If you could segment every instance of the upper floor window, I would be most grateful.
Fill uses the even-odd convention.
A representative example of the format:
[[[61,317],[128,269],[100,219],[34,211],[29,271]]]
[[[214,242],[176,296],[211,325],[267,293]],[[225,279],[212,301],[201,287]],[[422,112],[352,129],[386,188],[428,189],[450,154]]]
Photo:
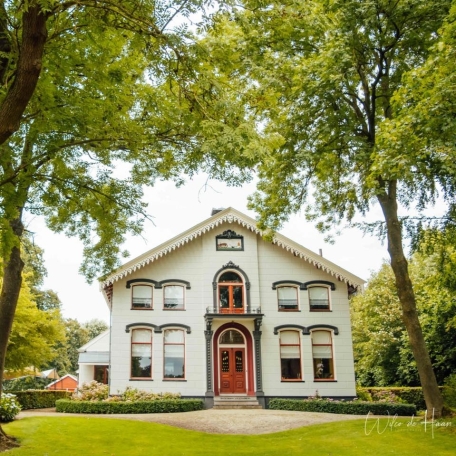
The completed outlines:
[[[294,381],[302,379],[301,360],[301,351],[300,336],[298,331],[291,331],[288,330],[280,332],[280,347],[281,369],[281,377],[283,381]]]
[[[244,313],[244,303],[243,280],[238,274],[232,271],[227,271],[221,275],[218,281],[218,288],[219,308],[221,313]]]
[[[309,298],[310,310],[330,310],[330,300],[329,291],[330,291],[328,287],[320,286],[314,286],[308,288]]]
[[[321,380],[334,380],[333,352],[332,335],[331,331],[317,330],[312,332],[312,350],[313,356],[314,378],[316,381]]]
[[[168,329],[164,331],[164,379],[185,379],[185,335],[183,330],[177,329]]]
[[[278,300],[278,307],[279,311],[291,311],[299,309],[298,302],[298,288],[294,286],[282,286],[277,288]]]
[[[184,287],[180,285],[165,285],[164,288],[164,309],[173,310],[184,310]]]
[[[132,288],[132,309],[152,309],[152,305],[153,287],[148,285],[133,285]]]
[[[131,342],[131,378],[152,378],[152,330],[139,328],[132,331]]]

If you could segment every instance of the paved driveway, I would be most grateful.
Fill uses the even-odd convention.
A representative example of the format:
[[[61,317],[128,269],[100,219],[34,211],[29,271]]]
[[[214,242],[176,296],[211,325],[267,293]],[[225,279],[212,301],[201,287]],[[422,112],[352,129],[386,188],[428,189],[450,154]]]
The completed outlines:
[[[210,433],[229,434],[264,434],[283,431],[309,425],[355,419],[362,420],[364,416],[354,415],[344,415],[324,413],[302,412],[271,410],[233,410],[219,410],[211,409],[191,412],[173,413],[143,414],[94,415],[68,414],[56,413],[54,409],[39,409],[20,412],[18,419],[37,416],[84,416],[99,419],[105,418],[134,420],[159,423],[187,429]]]

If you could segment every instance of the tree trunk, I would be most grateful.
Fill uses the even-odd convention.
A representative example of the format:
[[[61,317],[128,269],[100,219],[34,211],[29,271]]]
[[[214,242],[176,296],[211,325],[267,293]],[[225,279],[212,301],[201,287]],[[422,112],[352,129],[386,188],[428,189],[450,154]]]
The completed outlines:
[[[397,181],[389,181],[388,190],[377,196],[385,218],[387,230],[388,250],[390,256],[392,268],[395,276],[397,292],[402,310],[402,318],[407,330],[411,347],[416,363],[427,409],[428,415],[437,418],[442,415],[443,405],[443,399],[437,383],[428,351],[426,346],[418,316],[415,297],[408,270],[408,264],[403,251],[402,241],[402,229],[398,217],[396,191]]]
[[[28,10],[24,13],[22,18],[23,26],[22,38],[14,80],[7,93],[3,102],[0,106],[0,144],[4,143],[19,127],[22,116],[35,90],[41,70],[44,48],[47,38],[47,31],[46,26],[47,16],[35,2],[31,2]],[[2,66],[6,65],[6,60],[3,58]],[[7,49],[6,42],[2,48]],[[2,68],[2,72],[6,69]]]
[[[15,313],[22,282],[22,272],[24,265],[21,256],[19,244],[24,228],[21,218],[21,210],[19,216],[9,224],[18,243],[12,249],[10,255],[3,258],[4,269],[3,270],[3,282],[0,297],[0,399],[2,392],[2,386],[5,362],[7,347]],[[7,438],[0,426],[0,440]]]

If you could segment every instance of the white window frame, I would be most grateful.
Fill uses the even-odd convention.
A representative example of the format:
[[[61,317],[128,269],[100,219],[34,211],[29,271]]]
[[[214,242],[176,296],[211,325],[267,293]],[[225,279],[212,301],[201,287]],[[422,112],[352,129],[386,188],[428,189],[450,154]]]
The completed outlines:
[[[163,285],[163,310],[167,310],[180,311],[185,310],[186,306],[186,294],[185,289],[186,289],[185,285],[183,285],[179,283],[174,283],[170,282],[172,283],[166,283],[166,285]],[[174,308],[171,306],[169,304],[167,308],[166,297],[166,288],[168,287],[178,287],[182,288],[182,298],[183,302],[181,307],[178,305]]]
[[[185,330],[181,328],[177,327],[170,327],[163,330],[163,381],[186,381],[186,370],[187,372],[186,365],[187,361],[186,354],[186,339]],[[167,346],[183,346],[183,359],[184,357],[183,366],[183,377],[166,377],[166,358],[165,351]],[[183,336],[183,343],[177,343],[165,342],[165,336],[168,331],[181,331]]]
[[[283,312],[293,312],[300,311],[300,290],[299,286],[292,284],[288,284],[284,283],[279,286],[276,287],[277,293],[277,299],[278,311]],[[291,288],[295,289],[296,293],[296,308],[289,309],[283,308],[281,308],[279,296],[279,290],[282,288]]]
[[[292,328],[283,328],[279,333],[279,350],[280,366],[281,382],[302,382],[304,377],[303,368],[303,358],[302,341],[300,331]],[[282,366],[282,347],[296,347],[297,345],[299,348],[299,360],[300,374],[299,378],[286,378],[283,371]],[[292,332],[297,334],[298,338],[298,344],[288,344],[282,343],[282,334],[286,332]]]
[[[153,329],[139,326],[132,328],[131,327],[130,346],[130,379],[138,379],[145,380],[143,379],[152,380],[153,378],[153,333],[154,335]],[[150,376],[146,377],[141,377],[133,376],[132,368],[133,368],[132,364],[133,358],[133,345],[145,345],[150,345]],[[141,330],[150,332],[150,343],[142,342],[133,342],[135,331],[139,331],[137,330]]]
[[[314,379],[315,382],[332,382],[336,381],[336,365],[335,361],[334,338],[334,331],[323,328],[316,328],[311,331],[312,364]],[[315,360],[319,358],[314,358],[314,346],[331,346],[331,358],[324,358],[327,359],[331,359],[331,364],[332,372],[329,377],[321,376],[326,374],[318,372],[319,368]],[[314,344],[314,332],[325,332],[330,334],[331,344]]]
[[[331,288],[329,286],[322,284],[314,284],[316,285],[309,286],[307,289],[308,293],[309,307],[309,311],[314,312],[325,312],[332,311],[332,309]],[[311,290],[317,288],[325,289],[327,291],[328,301],[328,307],[326,308],[312,308],[311,305],[311,300],[310,293],[311,295]]]
[[[151,285],[147,283],[135,283],[135,284],[131,286],[131,310],[153,310],[154,298],[153,300],[154,290],[154,286]],[[134,304],[134,293],[135,287],[146,287],[150,288],[150,306],[148,307],[135,307]]]

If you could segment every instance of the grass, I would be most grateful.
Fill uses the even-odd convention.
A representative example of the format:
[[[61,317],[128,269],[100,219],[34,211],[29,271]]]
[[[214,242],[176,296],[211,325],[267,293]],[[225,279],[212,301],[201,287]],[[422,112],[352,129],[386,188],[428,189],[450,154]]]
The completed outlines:
[[[7,456],[48,456],[62,454],[70,456],[89,455],[117,456],[170,455],[278,455],[335,456],[398,455],[402,456],[422,454],[429,454],[454,456],[456,443],[456,420],[443,422],[449,427],[425,426],[418,423],[414,426],[407,426],[411,419],[380,419],[377,431],[376,419],[337,422],[310,426],[284,432],[254,436],[209,434],[153,423],[92,417],[34,417],[16,421],[3,426],[5,431],[19,439],[21,447],[7,452]]]

